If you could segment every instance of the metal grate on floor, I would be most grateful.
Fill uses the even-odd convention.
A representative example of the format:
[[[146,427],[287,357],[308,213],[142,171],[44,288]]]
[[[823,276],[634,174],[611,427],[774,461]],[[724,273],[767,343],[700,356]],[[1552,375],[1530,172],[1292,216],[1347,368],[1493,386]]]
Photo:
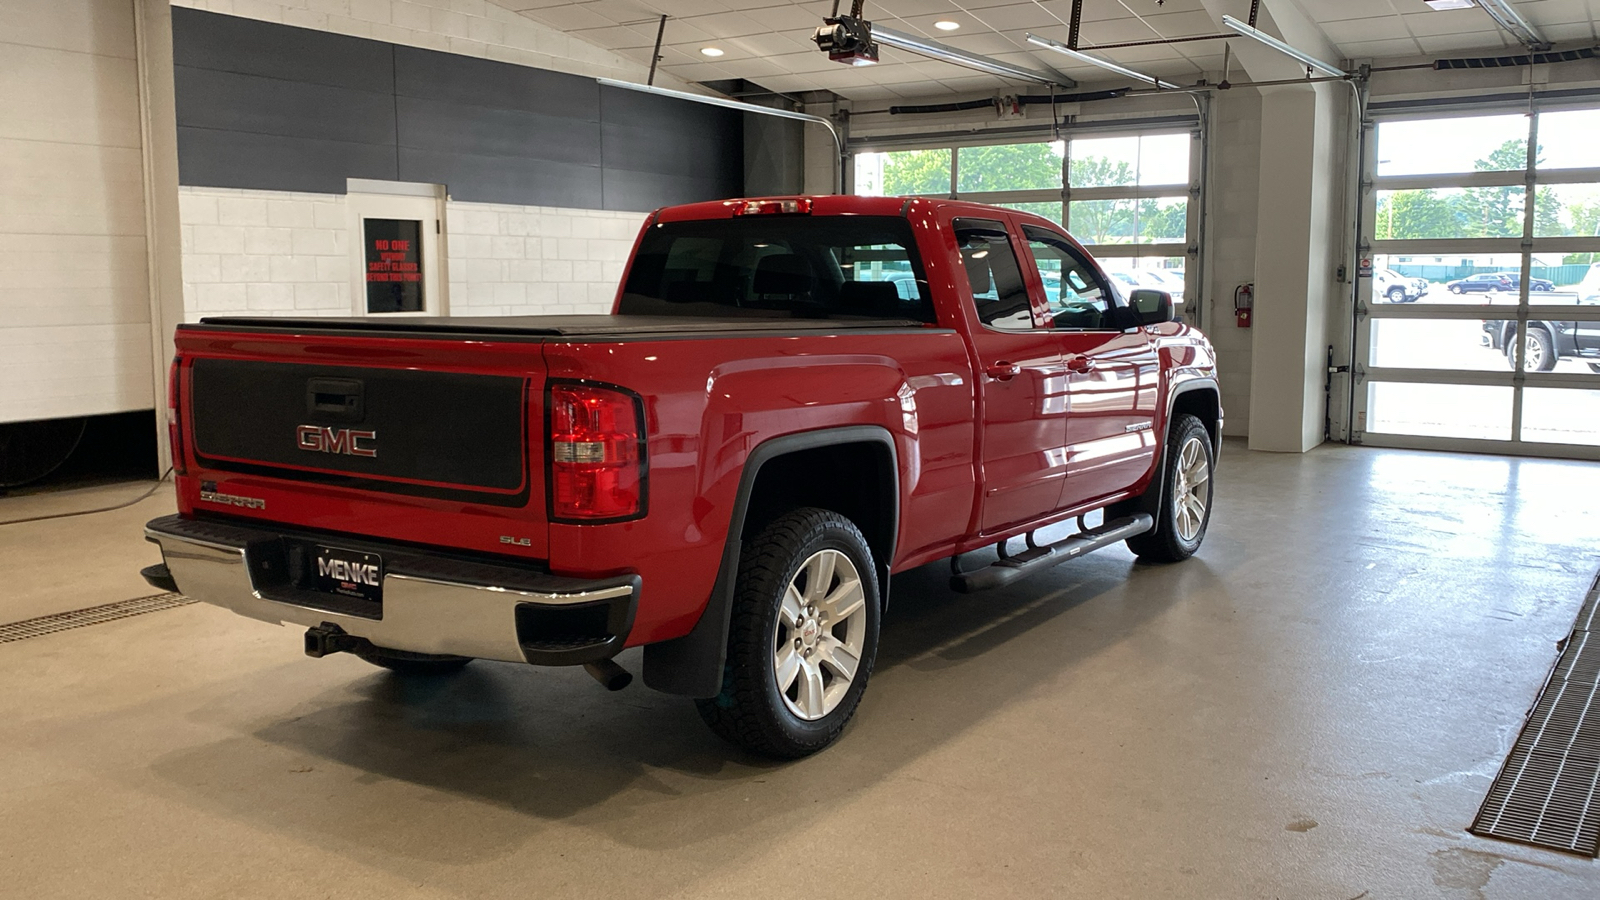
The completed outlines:
[[[24,620],[0,626],[0,643],[12,642],[191,604],[197,601],[179,594],[170,592]]]
[[[1600,579],[1598,575],[1555,667],[1469,831],[1475,834],[1600,857]]]

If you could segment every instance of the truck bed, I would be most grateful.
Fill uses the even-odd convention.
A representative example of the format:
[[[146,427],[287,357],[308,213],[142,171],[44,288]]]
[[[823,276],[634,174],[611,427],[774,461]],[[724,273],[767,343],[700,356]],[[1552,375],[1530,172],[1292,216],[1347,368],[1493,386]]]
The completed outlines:
[[[259,333],[305,333],[373,336],[388,335],[419,339],[462,339],[485,337],[500,340],[555,338],[604,338],[655,336],[688,337],[746,336],[802,333],[809,334],[879,330],[928,329],[932,326],[909,319],[859,318],[832,318],[822,319],[756,316],[676,316],[570,315],[566,316],[515,316],[493,317],[457,316],[370,318],[205,317],[199,324],[184,326],[187,330]]]

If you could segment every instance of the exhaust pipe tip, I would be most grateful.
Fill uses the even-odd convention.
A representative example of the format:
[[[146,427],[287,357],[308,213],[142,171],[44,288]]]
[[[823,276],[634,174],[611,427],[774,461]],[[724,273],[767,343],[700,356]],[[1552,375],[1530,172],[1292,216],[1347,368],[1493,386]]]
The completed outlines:
[[[633,675],[609,658],[583,664],[584,670],[609,691],[619,691],[630,685],[633,679]]]

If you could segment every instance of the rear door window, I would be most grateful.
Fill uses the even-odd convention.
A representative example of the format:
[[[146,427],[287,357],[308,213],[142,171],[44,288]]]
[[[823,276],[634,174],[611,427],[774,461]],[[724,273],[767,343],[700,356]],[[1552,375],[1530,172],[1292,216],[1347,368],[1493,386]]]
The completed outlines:
[[[843,216],[751,216],[732,219],[657,224],[644,235],[624,288],[619,311],[627,315],[728,316],[774,318],[874,318],[934,322],[935,316],[927,281],[908,221],[895,217]]]
[[[953,222],[954,231],[971,290],[971,299],[981,323],[990,328],[1003,331],[1029,331],[1040,327],[1005,226],[999,221],[957,217]]]

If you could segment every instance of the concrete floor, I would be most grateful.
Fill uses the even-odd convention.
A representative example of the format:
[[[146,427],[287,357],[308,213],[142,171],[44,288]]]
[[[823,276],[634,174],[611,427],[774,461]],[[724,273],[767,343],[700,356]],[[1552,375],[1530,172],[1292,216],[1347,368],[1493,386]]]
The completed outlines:
[[[0,860],[7,897],[902,897],[1061,896],[1105,898],[1592,898],[1600,894],[1600,863],[1470,836],[1464,832],[1548,670],[1600,560],[1600,465],[1326,447],[1304,456],[1253,454],[1229,445],[1219,475],[1219,509],[1200,557],[1175,567],[1139,567],[1118,547],[991,595],[954,596],[939,565],[896,577],[878,668],[857,719],[837,746],[810,760],[779,766],[741,757],[714,740],[686,702],[637,687],[609,696],[580,672],[478,663],[453,681],[401,680],[348,657],[304,659],[297,635],[199,604],[0,646]],[[150,593],[127,573],[156,556],[135,525],[170,508],[163,494],[126,513],[0,528],[0,621]],[[85,496],[28,501],[73,509]],[[25,514],[0,499],[0,521]]]

